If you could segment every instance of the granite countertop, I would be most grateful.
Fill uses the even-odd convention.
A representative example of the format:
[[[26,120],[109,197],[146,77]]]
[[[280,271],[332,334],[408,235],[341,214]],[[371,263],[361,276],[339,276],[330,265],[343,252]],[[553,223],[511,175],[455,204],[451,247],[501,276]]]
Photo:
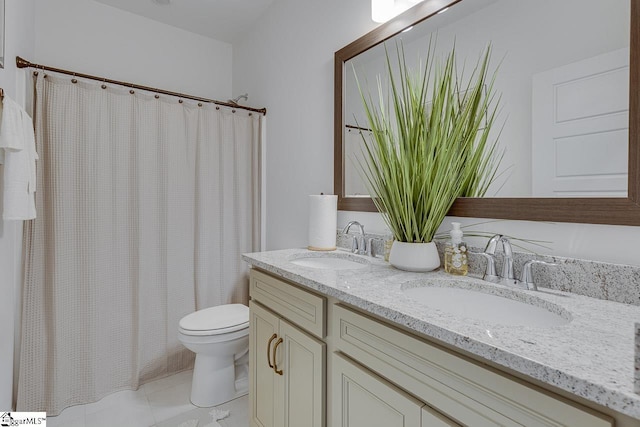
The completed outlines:
[[[563,316],[570,315],[571,321],[565,325],[542,328],[537,327],[497,325],[429,308],[408,297],[402,290],[415,285],[416,281],[441,283],[448,280],[457,280],[458,284],[471,288],[495,289],[496,294],[513,292],[510,288],[485,282],[476,278],[452,276],[441,270],[428,273],[411,273],[397,270],[381,259],[362,256],[358,259],[367,265],[363,268],[347,270],[327,270],[300,266],[292,263],[292,259],[308,256],[327,256],[322,253],[299,249],[283,250],[244,254],[243,259],[253,266],[280,276],[317,292],[334,298],[480,357],[634,418],[640,419],[640,395],[634,392],[634,358],[635,322],[640,322],[640,307],[543,288],[539,292],[518,290],[523,299],[532,298],[544,304]],[[357,257],[345,251],[336,250],[328,256]]]

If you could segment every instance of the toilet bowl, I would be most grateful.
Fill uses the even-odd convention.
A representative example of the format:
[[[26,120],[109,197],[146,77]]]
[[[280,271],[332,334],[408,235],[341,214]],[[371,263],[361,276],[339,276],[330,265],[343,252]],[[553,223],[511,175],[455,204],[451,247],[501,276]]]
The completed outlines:
[[[178,338],[186,348],[194,352],[196,356],[192,382],[191,401],[194,405],[201,407],[212,407],[228,401],[247,393],[248,387],[249,310],[247,306],[240,304],[228,304],[200,310],[185,316],[179,322]]]

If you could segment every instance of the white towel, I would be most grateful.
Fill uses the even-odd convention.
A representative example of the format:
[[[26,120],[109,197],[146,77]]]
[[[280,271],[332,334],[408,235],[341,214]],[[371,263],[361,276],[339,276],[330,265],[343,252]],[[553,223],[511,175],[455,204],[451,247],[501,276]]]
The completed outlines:
[[[0,121],[0,149],[4,154],[4,159],[0,158],[4,165],[3,214],[3,220],[27,220],[36,218],[35,202],[36,180],[36,169],[35,162],[38,158],[35,147],[35,137],[31,118],[19,105],[5,94],[2,104],[2,117]]]

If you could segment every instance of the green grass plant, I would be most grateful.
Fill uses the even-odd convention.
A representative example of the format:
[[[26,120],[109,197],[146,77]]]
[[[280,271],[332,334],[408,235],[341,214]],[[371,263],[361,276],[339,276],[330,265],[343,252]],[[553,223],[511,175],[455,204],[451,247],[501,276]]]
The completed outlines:
[[[499,101],[494,92],[495,72],[489,73],[490,45],[485,49],[468,78],[457,70],[454,47],[443,61],[436,62],[431,41],[426,59],[415,70],[407,67],[403,45],[396,45],[396,61],[395,68],[385,45],[389,88],[385,92],[379,75],[377,83],[377,98],[363,91],[356,73],[356,78],[372,137],[364,143],[364,161],[358,162],[375,204],[398,242],[431,243],[437,230],[457,197],[482,197],[495,178],[502,155],[497,148],[497,138],[490,140],[490,131],[495,122]]]

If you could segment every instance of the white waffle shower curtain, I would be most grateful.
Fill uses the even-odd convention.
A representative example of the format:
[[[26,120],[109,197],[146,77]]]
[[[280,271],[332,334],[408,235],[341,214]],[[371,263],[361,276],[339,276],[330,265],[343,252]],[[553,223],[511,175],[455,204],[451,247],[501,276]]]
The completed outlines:
[[[39,217],[25,225],[25,281],[23,293],[22,339],[17,410],[46,411],[53,416],[68,406],[95,401],[112,392],[124,389],[134,389],[144,382],[189,367],[194,356],[177,341],[178,320],[184,315],[205,307],[248,300],[247,269],[239,254],[259,250],[260,140],[262,115],[206,104],[202,106],[172,97],[140,93],[83,81],[72,83],[70,78],[40,73],[36,81],[35,116],[38,154],[36,203]]]

